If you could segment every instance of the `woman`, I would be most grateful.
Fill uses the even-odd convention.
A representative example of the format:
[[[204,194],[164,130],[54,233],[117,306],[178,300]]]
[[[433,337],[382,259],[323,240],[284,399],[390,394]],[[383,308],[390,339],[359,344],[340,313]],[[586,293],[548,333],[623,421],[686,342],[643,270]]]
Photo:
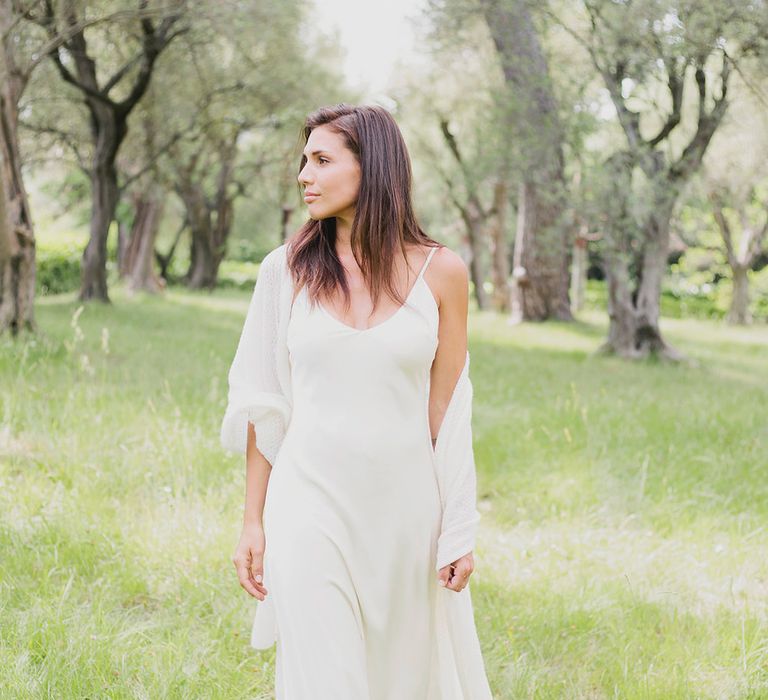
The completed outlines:
[[[383,108],[339,106],[319,110],[308,117],[299,176],[311,219],[282,248],[292,284],[286,343],[290,359],[291,409],[284,408],[277,389],[264,393],[263,386],[279,386],[273,376],[256,381],[262,401],[241,395],[247,415],[247,478],[244,529],[233,559],[242,587],[261,602],[271,596],[277,645],[276,694],[288,700],[486,700],[490,695],[472,618],[462,631],[440,620],[440,587],[456,596],[466,587],[475,565],[471,550],[433,571],[444,520],[433,449],[467,355],[468,276],[466,266],[456,254],[428,237],[418,225],[412,209],[410,161],[402,136],[391,115]],[[257,355],[257,345],[278,326],[261,323],[261,340],[249,341],[248,325],[271,312],[276,283],[262,282],[274,273],[274,250],[264,262],[238,351],[230,375],[230,403],[221,436],[240,430],[234,396],[249,381],[242,378],[257,356],[268,360],[268,350]],[[280,444],[266,436],[280,412],[290,420]]]

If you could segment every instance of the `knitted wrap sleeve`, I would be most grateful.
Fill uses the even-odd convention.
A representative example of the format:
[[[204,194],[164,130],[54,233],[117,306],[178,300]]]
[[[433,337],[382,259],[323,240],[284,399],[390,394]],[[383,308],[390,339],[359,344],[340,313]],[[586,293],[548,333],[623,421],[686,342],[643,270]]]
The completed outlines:
[[[276,362],[278,351],[278,329],[280,314],[281,251],[273,250],[262,261],[236,352],[228,376],[228,403],[220,431],[221,444],[225,449],[245,454],[247,445],[247,425],[250,421],[254,426],[257,447],[267,460],[273,465],[290,419],[291,408],[281,389]]]

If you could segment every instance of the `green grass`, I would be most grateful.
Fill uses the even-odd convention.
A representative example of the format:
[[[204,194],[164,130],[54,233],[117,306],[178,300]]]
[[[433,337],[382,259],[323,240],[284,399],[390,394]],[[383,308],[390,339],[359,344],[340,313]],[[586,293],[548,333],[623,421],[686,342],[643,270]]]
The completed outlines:
[[[494,695],[500,699],[767,698],[768,684],[768,326],[735,330],[711,321],[664,320],[663,331],[693,361],[681,367],[651,362],[633,364],[593,355],[605,334],[604,315],[589,311],[573,324],[511,326],[494,314],[473,312],[470,321],[471,374],[475,390],[474,425],[481,521],[473,586],[476,619]],[[238,585],[230,558],[240,531],[244,470],[241,456],[225,456],[218,443],[218,430],[226,399],[226,376],[250,295],[230,289],[212,295],[171,289],[164,298],[130,297],[115,287],[112,306],[87,305],[78,317],[73,293],[39,299],[35,312],[42,331],[34,341],[0,340],[0,692],[1,698],[271,698],[275,649],[257,653],[247,645],[255,603]]]

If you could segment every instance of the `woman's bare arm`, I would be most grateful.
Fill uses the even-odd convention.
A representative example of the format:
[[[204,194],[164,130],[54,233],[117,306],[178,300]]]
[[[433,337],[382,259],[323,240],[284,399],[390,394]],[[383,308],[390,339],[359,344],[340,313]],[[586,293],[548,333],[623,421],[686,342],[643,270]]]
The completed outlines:
[[[243,520],[243,525],[262,525],[263,513],[268,483],[271,472],[271,464],[256,447],[256,439],[253,424],[249,422],[246,455],[246,489]]]
[[[263,584],[263,562],[266,544],[263,526],[263,513],[267,489],[272,467],[256,446],[256,438],[253,425],[248,422],[246,458],[246,491],[242,531],[240,539],[232,559],[235,566],[240,584],[252,596],[263,601],[268,593]]]
[[[425,278],[438,297],[439,314],[438,347],[431,369],[430,381],[429,414],[430,429],[433,442],[437,437],[455,386],[466,362],[469,279],[467,267],[459,255],[447,248],[442,248],[434,254],[432,262],[425,274]]]
[[[426,271],[432,273],[427,281],[437,294],[439,310],[438,348],[432,365],[430,379],[429,420],[433,444],[437,437],[455,388],[466,362],[469,283],[468,270],[462,259],[450,249],[444,248],[434,254],[432,265]],[[474,568],[474,553],[470,552],[439,570],[438,581],[445,588],[458,592],[466,586]]]

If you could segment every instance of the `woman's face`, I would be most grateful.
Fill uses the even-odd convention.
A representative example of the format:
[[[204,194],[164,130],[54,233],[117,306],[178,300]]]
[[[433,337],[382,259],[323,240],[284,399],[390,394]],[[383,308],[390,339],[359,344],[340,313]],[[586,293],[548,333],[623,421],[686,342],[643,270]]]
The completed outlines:
[[[307,160],[305,165],[299,174],[298,180],[304,189],[304,199],[311,219],[318,220],[333,217],[352,218],[358,195],[361,175],[358,161],[354,153],[346,147],[343,136],[324,126],[319,126],[311,132],[303,153]]]

